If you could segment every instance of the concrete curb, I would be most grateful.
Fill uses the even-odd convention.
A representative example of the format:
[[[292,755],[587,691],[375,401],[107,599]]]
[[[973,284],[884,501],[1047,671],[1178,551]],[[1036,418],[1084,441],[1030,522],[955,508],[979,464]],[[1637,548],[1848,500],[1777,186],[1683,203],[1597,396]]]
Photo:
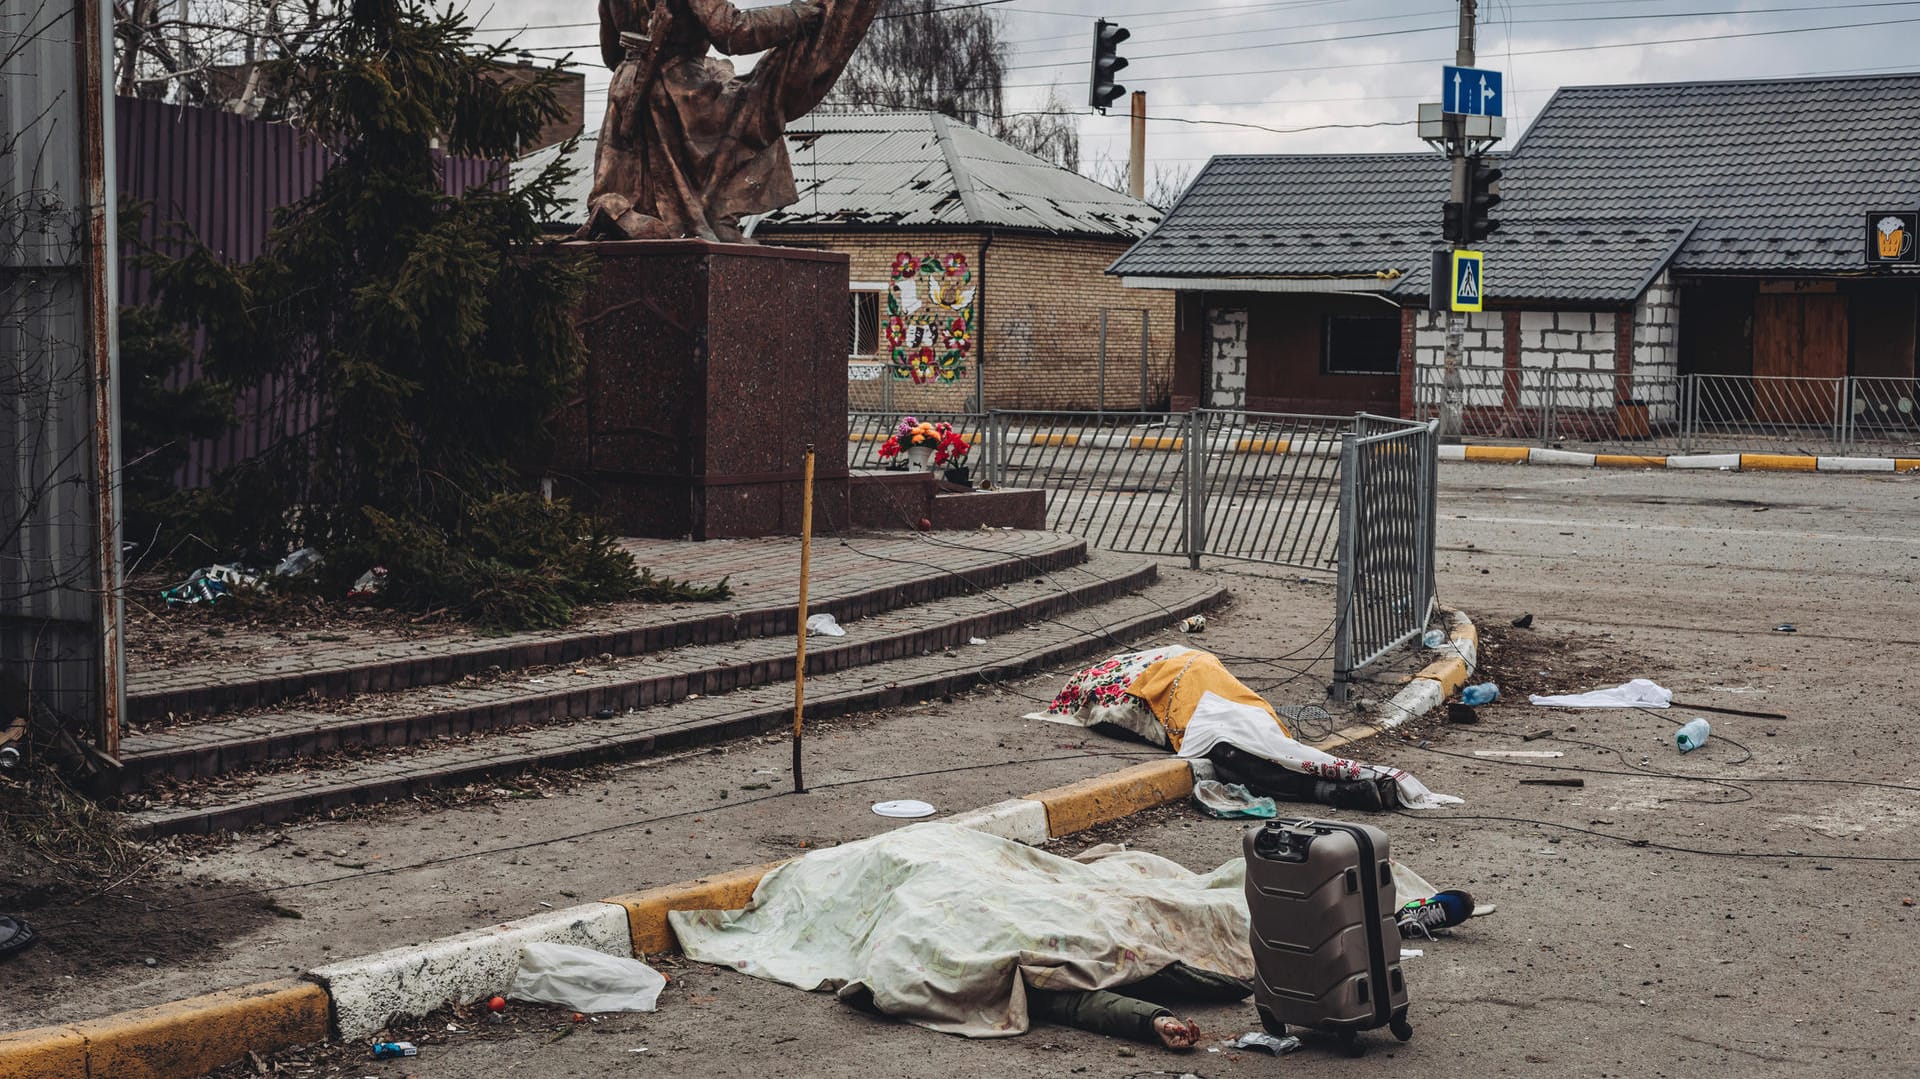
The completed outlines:
[[[1449,620],[1449,654],[1433,662],[1412,677],[1409,683],[1391,699],[1375,708],[1375,719],[1344,729],[1316,744],[1316,748],[1331,751],[1425,716],[1464,686],[1478,667],[1478,630],[1467,614],[1448,608],[1445,612]]]
[[[448,1003],[480,999],[506,990],[525,942],[555,941],[640,957],[674,951],[678,944],[666,915],[673,910],[737,909],[748,904],[762,878],[786,862],[732,870],[317,968],[304,980],[244,987],[82,1023],[0,1034],[0,1079],[188,1079],[247,1056],[332,1038],[364,1039],[397,1014],[422,1015]],[[946,818],[950,822],[1034,846],[1190,796],[1197,764],[1178,758],[1155,760]],[[1465,682],[1477,658],[1477,630],[1464,613],[1449,610],[1453,655],[1427,666],[1398,697],[1410,711],[1404,719],[1341,731],[1316,747],[1332,749],[1425,713]]]
[[[1537,447],[1478,445],[1444,445],[1438,448],[1440,460],[1608,468],[1639,468],[1687,470],[1920,473],[1920,458],[1867,457],[1753,453],[1719,453],[1680,455],[1650,455],[1589,453]]]

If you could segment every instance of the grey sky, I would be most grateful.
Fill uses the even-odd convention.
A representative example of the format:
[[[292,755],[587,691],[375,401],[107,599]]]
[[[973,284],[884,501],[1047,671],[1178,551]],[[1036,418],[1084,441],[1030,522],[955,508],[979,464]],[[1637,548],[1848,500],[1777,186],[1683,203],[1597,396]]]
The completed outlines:
[[[1197,167],[1210,154],[1260,152],[1362,152],[1423,149],[1410,123],[1420,100],[1438,101],[1441,59],[1453,56],[1455,8],[1446,0],[1236,0],[1181,4],[1171,0],[1014,0],[994,8],[1014,49],[1009,108],[1037,108],[1051,81],[1073,109],[1084,102],[1092,21],[1099,16],[1121,23],[1133,33],[1120,52],[1132,62],[1119,81],[1149,94],[1149,114],[1307,130],[1292,134],[1156,120],[1149,128],[1148,158],[1159,167]],[[1480,0],[1479,64],[1506,72],[1510,142],[1560,85],[1745,78],[1920,69],[1920,0]],[[594,21],[594,0],[499,0],[473,6],[489,29]],[[524,31],[525,46],[580,45],[576,58],[589,72],[589,120],[596,125],[606,83],[588,26]],[[1119,110],[1112,117],[1086,116],[1080,122],[1084,161],[1125,156],[1127,121]],[[1818,32],[1809,28],[1874,23]]]

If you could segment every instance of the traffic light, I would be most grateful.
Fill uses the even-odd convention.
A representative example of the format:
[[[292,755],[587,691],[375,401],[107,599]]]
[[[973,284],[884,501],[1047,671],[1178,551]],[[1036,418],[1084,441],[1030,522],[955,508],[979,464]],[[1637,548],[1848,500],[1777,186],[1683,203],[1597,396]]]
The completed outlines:
[[[1501,201],[1500,186],[1503,170],[1477,156],[1469,158],[1468,199],[1466,214],[1466,235],[1463,242],[1476,243],[1487,238],[1500,229],[1501,223],[1490,216],[1493,210]]]
[[[1443,226],[1442,235],[1445,240],[1452,243],[1470,243],[1471,239],[1466,230],[1466,208],[1463,202],[1450,201],[1443,203]]]
[[[1089,102],[1092,107],[1103,111],[1126,93],[1126,88],[1114,82],[1115,74],[1128,66],[1128,61],[1117,54],[1117,47],[1131,36],[1128,30],[1102,19],[1096,21],[1093,48]]]

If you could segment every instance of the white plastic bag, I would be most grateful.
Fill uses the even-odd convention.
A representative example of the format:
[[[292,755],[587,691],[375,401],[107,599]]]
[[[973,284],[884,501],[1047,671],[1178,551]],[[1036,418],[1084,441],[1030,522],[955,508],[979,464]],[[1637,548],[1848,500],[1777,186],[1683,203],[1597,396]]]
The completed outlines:
[[[815,634],[833,637],[843,637],[847,635],[845,629],[840,626],[832,614],[821,613],[812,615],[807,619],[806,628],[809,635]]]
[[[639,960],[607,954],[589,948],[537,941],[522,947],[521,964],[506,995],[514,1000],[561,1005],[585,1013],[631,1012],[654,1012],[658,996],[667,983],[664,976]]]

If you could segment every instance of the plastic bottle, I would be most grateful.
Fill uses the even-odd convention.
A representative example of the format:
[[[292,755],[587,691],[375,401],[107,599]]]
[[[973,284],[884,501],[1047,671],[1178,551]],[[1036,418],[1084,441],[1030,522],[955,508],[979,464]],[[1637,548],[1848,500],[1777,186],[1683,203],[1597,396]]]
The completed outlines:
[[[1706,742],[1710,734],[1710,725],[1706,719],[1695,717],[1676,731],[1674,737],[1676,745],[1680,752],[1685,753],[1698,748]]]
[[[1498,687],[1495,683],[1489,682],[1463,688],[1461,695],[1461,700],[1465,705],[1476,707],[1490,703],[1498,699],[1499,693]]]
[[[1441,629],[1427,630],[1423,636],[1422,641],[1425,647],[1432,649],[1444,646],[1448,640],[1447,636]]]

